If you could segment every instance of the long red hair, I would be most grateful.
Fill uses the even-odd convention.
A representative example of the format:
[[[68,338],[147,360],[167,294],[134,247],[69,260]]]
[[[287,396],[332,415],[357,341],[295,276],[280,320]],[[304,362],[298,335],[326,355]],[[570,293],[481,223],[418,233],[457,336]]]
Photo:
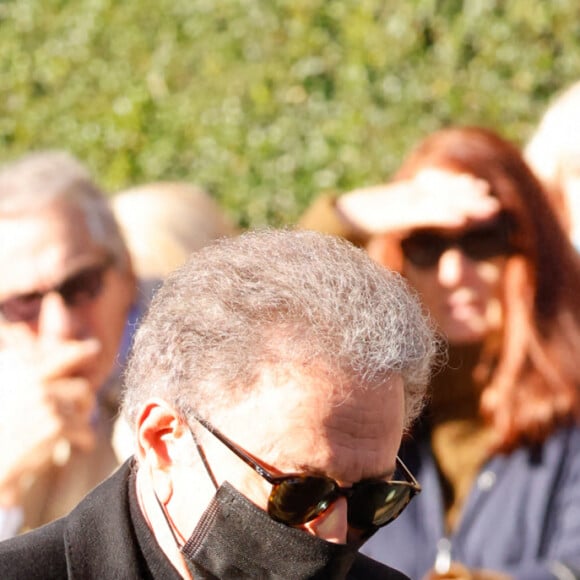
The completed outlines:
[[[492,194],[500,200],[502,207],[512,218],[514,225],[513,242],[518,251],[507,259],[503,281],[503,299],[504,321],[502,337],[488,361],[489,373],[482,387],[480,412],[494,427],[498,437],[497,449],[507,451],[522,443],[540,443],[559,426],[578,419],[580,404],[580,365],[577,361],[580,356],[580,259],[556,215],[542,186],[527,165],[518,148],[488,129],[477,127],[459,127],[441,130],[429,136],[411,153],[395,176],[396,180],[409,179],[426,167],[439,168],[469,174],[485,180],[490,184]]]

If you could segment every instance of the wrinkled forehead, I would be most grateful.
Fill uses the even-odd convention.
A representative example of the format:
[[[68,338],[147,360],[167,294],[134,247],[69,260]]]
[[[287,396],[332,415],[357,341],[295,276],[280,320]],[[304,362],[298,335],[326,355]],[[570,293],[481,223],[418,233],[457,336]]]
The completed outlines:
[[[264,383],[258,394],[241,404],[223,427],[243,447],[254,452],[282,471],[297,471],[320,472],[342,481],[355,481],[376,476],[391,468],[401,440],[404,420],[404,397],[402,377],[394,374],[385,384],[363,389],[358,385],[329,383],[329,376],[289,376],[285,382],[273,382],[273,377],[262,376]]]
[[[95,264],[109,254],[104,247],[94,240],[81,209],[73,207],[69,208],[53,208],[11,217],[0,216],[0,269],[10,272],[10,276],[0,277],[0,296],[16,292],[33,290],[60,280],[72,271],[87,265]]]

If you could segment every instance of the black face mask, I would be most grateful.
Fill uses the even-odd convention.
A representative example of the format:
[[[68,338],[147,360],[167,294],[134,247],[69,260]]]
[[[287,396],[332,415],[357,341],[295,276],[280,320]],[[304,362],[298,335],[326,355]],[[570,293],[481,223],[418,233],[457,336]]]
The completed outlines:
[[[357,555],[359,545],[331,543],[298,529],[292,528],[275,521],[229,484],[225,482],[217,491],[188,541],[181,549],[189,569],[195,579],[275,579],[284,580],[345,578]]]

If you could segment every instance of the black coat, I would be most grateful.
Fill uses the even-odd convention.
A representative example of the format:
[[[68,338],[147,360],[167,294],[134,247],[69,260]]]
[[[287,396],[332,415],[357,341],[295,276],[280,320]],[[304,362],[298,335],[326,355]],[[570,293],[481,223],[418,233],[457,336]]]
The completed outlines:
[[[160,549],[139,511],[135,497],[130,501],[134,486],[129,485],[131,466],[128,461],[113,475],[89,494],[69,515],[34,531],[0,543],[0,580],[57,580],[64,579],[87,580],[129,580],[134,579],[157,580],[180,580],[180,576]],[[360,554],[348,575],[348,580],[408,580],[406,576]]]

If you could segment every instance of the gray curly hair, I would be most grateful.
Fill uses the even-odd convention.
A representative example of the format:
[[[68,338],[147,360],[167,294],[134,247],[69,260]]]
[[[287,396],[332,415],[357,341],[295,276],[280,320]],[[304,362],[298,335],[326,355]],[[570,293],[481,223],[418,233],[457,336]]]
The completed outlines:
[[[374,263],[364,251],[339,238],[308,231],[263,230],[216,242],[192,255],[187,263],[171,275],[157,294],[137,333],[125,380],[124,413],[130,424],[134,424],[139,410],[147,399],[158,395],[187,417],[192,409],[207,418],[214,410],[231,408],[253,390],[260,368],[292,365],[307,369],[322,369],[341,385],[345,377],[355,378],[356,388],[378,388],[394,373],[402,374],[405,386],[406,428],[419,413],[440,341],[414,293],[400,276]]]

